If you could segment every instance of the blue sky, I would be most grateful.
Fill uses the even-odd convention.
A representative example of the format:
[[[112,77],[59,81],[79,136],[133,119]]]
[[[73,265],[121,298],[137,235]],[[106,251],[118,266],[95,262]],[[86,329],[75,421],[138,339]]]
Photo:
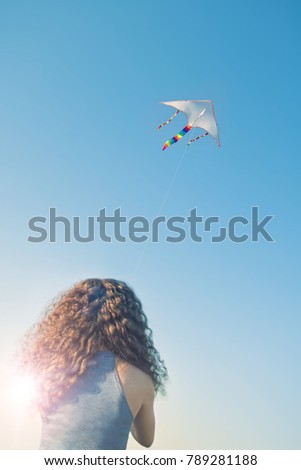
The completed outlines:
[[[1,326],[4,336],[2,346],[3,370],[8,367],[10,356],[19,338],[53,296],[80,279],[91,276],[120,278],[130,283],[141,299],[153,330],[157,346],[166,361],[170,375],[167,398],[157,400],[157,435],[154,448],[298,448],[300,441],[300,352],[299,235],[299,122],[300,98],[299,31],[300,7],[298,2],[191,1],[186,6],[180,1],[151,2],[57,1],[30,1],[1,2],[0,27],[1,108],[0,117],[1,194],[2,304]],[[98,239],[91,243],[64,243],[61,235],[56,243],[28,243],[28,220],[35,216],[48,217],[50,206],[66,217],[80,216],[84,232],[88,216],[97,216],[100,209],[105,208],[110,216],[117,207],[127,217],[140,215],[153,220],[162,206],[161,215],[186,217],[194,207],[204,217],[219,216],[224,224],[236,214],[249,218],[252,206],[258,206],[261,216],[275,215],[267,227],[275,241],[213,244],[207,239],[201,244],[187,239],[181,243],[165,243],[163,234],[158,244],[105,243]],[[185,117],[179,115],[170,125],[156,133],[156,127],[173,113],[159,102],[179,99],[210,99],[214,101],[222,147],[218,148],[209,136],[186,148],[187,137],[162,153],[162,144],[185,126]],[[13,445],[6,442],[2,433],[2,447]],[[179,169],[169,191],[169,186],[180,163]]]

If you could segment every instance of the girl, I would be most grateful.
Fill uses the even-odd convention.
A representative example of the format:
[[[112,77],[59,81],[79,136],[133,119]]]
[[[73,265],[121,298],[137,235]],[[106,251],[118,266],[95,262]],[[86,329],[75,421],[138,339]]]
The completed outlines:
[[[142,445],[148,447],[153,443],[155,426],[153,405],[155,394],[158,390],[164,391],[164,383],[167,378],[166,368],[153,344],[152,335],[140,302],[130,288],[123,282],[111,279],[87,279],[76,284],[68,291],[60,296],[48,309],[44,317],[28,334],[22,350],[22,365],[34,379],[37,391],[36,402],[42,418],[41,449],[125,449],[130,431],[136,440]]]

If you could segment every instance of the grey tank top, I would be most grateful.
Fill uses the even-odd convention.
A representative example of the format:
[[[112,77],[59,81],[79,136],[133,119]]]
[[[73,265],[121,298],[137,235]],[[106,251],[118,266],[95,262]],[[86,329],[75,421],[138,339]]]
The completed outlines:
[[[114,354],[108,351],[101,351],[94,357],[86,371],[77,381],[56,406],[47,416],[42,416],[42,428],[40,449],[63,450],[119,450],[126,449],[129,434],[133,418],[123,391],[116,367]]]

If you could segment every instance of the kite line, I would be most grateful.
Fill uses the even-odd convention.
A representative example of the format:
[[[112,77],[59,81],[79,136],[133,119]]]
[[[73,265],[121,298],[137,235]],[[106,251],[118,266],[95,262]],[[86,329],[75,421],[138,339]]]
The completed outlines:
[[[162,200],[161,204],[157,212],[156,218],[160,216],[165,205],[174,183],[177,175],[183,162],[186,153],[188,148],[188,146],[186,146],[180,158],[177,166],[172,177],[169,185]],[[143,259],[150,240],[149,238],[145,243],[144,247],[133,271],[132,276],[136,276],[135,275]]]

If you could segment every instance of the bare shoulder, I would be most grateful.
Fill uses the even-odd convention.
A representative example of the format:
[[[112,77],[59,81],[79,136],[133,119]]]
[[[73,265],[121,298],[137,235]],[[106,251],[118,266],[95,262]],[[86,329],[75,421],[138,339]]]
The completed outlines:
[[[117,357],[116,358],[116,367],[122,387],[132,413],[134,417],[135,417],[143,405],[147,403],[153,403],[155,395],[155,392],[153,382],[150,376],[146,373],[133,365],[128,363]]]
[[[137,367],[131,364],[126,362],[119,358],[116,358],[116,365],[119,376],[122,383],[128,386],[134,385],[135,387],[142,391],[148,392],[150,395],[154,395],[154,387],[153,382],[150,376],[146,373]]]

